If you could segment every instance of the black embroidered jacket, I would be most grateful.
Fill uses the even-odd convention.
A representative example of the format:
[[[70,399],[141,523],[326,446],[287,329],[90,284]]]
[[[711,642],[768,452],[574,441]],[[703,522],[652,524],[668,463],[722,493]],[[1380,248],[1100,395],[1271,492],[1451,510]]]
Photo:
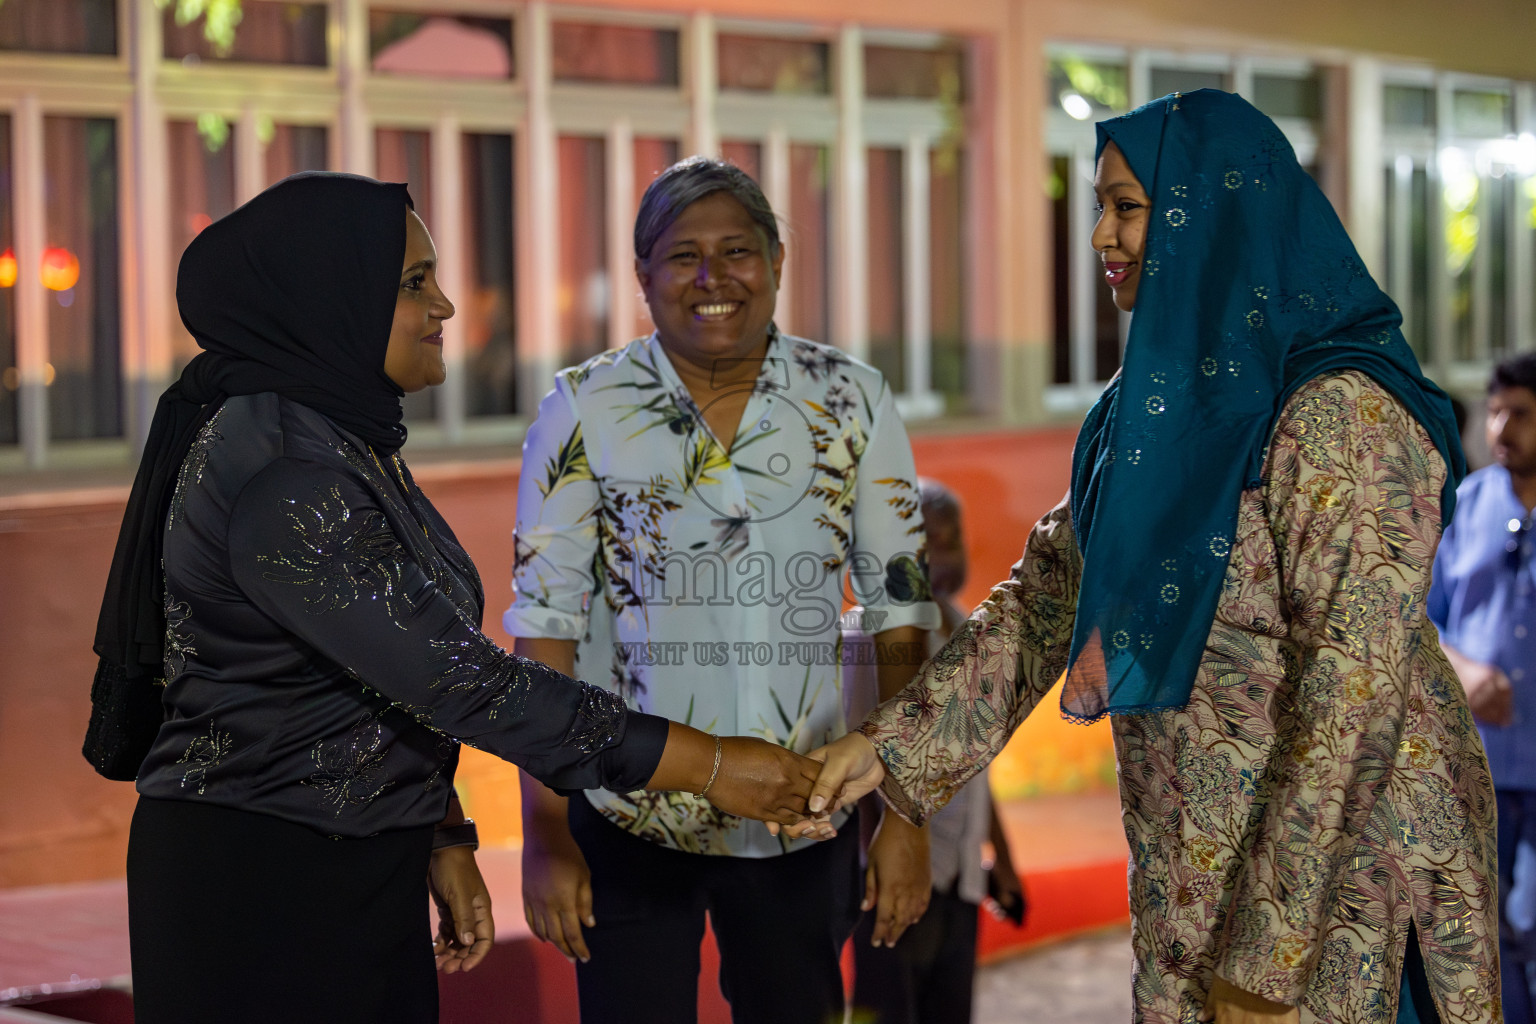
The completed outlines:
[[[484,599],[478,573],[446,524],[414,483],[399,456],[381,456],[317,412],[272,394],[230,398],[201,431],[182,468],[166,527],[165,722],[139,776],[138,791],[150,797],[193,800],[266,813],[347,838],[435,822],[442,817],[461,741],[511,761],[557,789],[639,789],[650,778],[666,740],[667,720],[628,710],[617,696],[506,652],[480,631]]]

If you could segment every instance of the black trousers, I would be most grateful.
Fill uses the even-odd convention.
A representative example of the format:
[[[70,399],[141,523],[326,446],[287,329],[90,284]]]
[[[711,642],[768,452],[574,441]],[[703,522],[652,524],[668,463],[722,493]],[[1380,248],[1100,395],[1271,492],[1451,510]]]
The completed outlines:
[[[128,860],[130,931],[136,1024],[436,1024],[437,986],[431,944],[426,880],[432,839],[431,826],[387,833],[365,839],[333,840],[304,826],[261,814],[191,802],[140,798],[131,827]]]
[[[834,840],[781,857],[757,858],[700,855],[675,851],[629,834],[606,819],[579,794],[570,800],[570,826],[591,870],[595,927],[584,930],[591,960],[576,967],[582,1019],[587,1024],[690,1024],[696,1020],[700,949],[707,911],[721,957],[720,986],[730,1004],[734,1024],[826,1024],[843,1020],[845,1002],[838,958],[857,917],[861,889],[856,821],[848,821]]]
[[[1499,787],[1496,791],[1497,809],[1497,843],[1500,925],[1500,964],[1503,1007],[1506,1024],[1536,1024],[1536,1012],[1531,983],[1532,963],[1536,961],[1536,932],[1524,932],[1513,922],[1526,915],[1509,913],[1509,897],[1513,891],[1515,862],[1519,844],[1525,842],[1536,848],[1536,791]]]
[[[870,946],[876,915],[865,912],[855,932],[854,1024],[967,1024],[971,1022],[979,908],[953,893],[934,890],[924,916],[901,936],[894,948]]]

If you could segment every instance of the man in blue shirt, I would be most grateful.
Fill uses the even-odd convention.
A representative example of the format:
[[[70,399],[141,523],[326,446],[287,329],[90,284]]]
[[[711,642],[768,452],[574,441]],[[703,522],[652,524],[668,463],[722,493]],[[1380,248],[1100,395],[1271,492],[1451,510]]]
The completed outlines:
[[[1533,1024],[1532,965],[1536,960],[1536,935],[1532,932],[1533,900],[1529,888],[1514,886],[1517,857],[1531,858],[1536,850],[1536,558],[1533,554],[1532,512],[1536,505],[1536,353],[1527,353],[1498,365],[1489,384],[1487,436],[1494,463],[1468,476],[1458,490],[1456,513],[1438,549],[1429,599],[1429,614],[1441,633],[1441,644],[1462,682],[1485,746],[1497,796],[1501,966],[1505,1020],[1511,1024]]]

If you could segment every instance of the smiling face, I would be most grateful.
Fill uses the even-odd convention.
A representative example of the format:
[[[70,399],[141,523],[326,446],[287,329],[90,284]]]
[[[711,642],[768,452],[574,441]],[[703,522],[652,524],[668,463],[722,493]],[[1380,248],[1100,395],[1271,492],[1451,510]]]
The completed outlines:
[[[764,345],[774,313],[784,247],[773,253],[767,238],[743,205],[729,193],[718,190],[692,203],[660,234],[646,259],[636,259],[636,273],[664,349],[706,371],[716,359],[748,357]]]
[[[1117,146],[1111,141],[1105,145],[1097,165],[1094,182],[1099,217],[1091,236],[1091,243],[1101,259],[1106,280],[1112,291],[1116,306],[1127,313],[1133,309],[1143,265],[1143,255],[1151,207],[1150,199]]]
[[[1515,477],[1526,479],[1536,478],[1536,394],[1523,385],[1497,389],[1489,394],[1487,405],[1487,440],[1493,458]]]
[[[406,245],[396,309],[384,362],[385,373],[408,394],[443,383],[447,375],[443,352],[442,322],[454,316],[455,308],[442,291],[436,277],[437,259],[434,245],[424,224],[414,211],[406,210]]]

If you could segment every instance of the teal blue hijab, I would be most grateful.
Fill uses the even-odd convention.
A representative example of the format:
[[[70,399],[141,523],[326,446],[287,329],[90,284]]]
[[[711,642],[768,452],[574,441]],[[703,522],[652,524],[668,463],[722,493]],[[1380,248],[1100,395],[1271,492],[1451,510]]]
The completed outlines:
[[[1073,523],[1084,562],[1063,712],[1076,720],[1186,706],[1207,639],[1234,538],[1240,493],[1258,485],[1269,438],[1288,396],[1315,376],[1362,370],[1395,396],[1427,430],[1450,470],[1442,496],[1442,522],[1448,523],[1465,464],[1448,396],[1423,376],[1400,330],[1401,314],[1367,272],[1336,214],[1274,123],[1240,97],[1214,90],[1171,95],[1098,125],[1098,152],[1113,140],[1153,201],[1123,370],[1090,411],[1074,449],[1072,490]]]

